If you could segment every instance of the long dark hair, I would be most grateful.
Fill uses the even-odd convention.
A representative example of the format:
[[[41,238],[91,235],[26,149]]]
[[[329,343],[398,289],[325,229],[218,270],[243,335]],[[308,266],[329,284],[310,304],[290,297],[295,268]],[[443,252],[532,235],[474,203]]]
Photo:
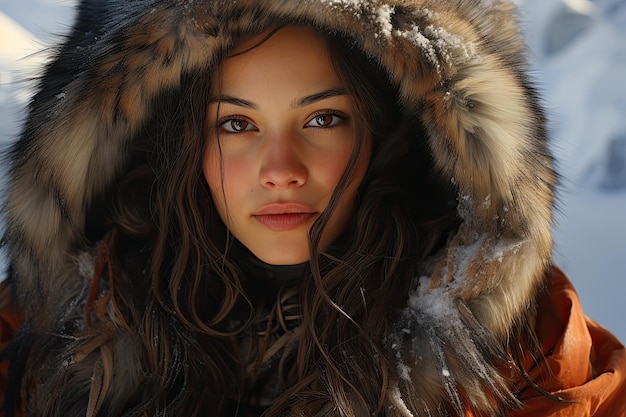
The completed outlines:
[[[348,89],[356,115],[357,139],[371,134],[374,144],[370,165],[359,190],[355,214],[345,233],[325,251],[318,249],[322,233],[350,178],[361,147],[356,146],[347,168],[332,197],[328,208],[316,222],[310,233],[310,277],[298,284],[301,324],[296,348],[289,359],[285,376],[288,388],[274,400],[265,415],[362,415],[381,414],[386,410],[389,386],[398,376],[384,349],[385,332],[400,307],[405,304],[411,279],[418,265],[432,253],[456,226],[453,189],[440,183],[429,156],[426,135],[416,115],[406,113],[399,104],[397,92],[384,71],[364,55],[352,39],[328,35],[328,46],[333,65],[343,85]],[[178,90],[165,92],[155,103],[153,115],[137,143],[135,160],[140,165],[120,181],[109,216],[115,235],[109,242],[115,257],[110,266],[126,296],[118,300],[121,319],[142,341],[146,379],[138,392],[131,394],[132,416],[162,412],[173,415],[195,415],[210,410],[215,416],[226,412],[229,401],[244,401],[246,376],[237,338],[254,319],[260,306],[246,290],[245,278],[237,261],[228,255],[233,241],[216,212],[201,169],[206,133],[206,110],[213,70],[201,73],[184,74]]]

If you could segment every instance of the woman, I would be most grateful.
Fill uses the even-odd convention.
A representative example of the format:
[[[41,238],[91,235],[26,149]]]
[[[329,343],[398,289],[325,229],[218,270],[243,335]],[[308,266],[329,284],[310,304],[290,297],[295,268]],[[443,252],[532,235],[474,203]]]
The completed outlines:
[[[545,138],[544,118],[525,71],[524,52],[509,2],[464,2],[258,1],[82,2],[76,25],[45,72],[21,137],[10,154],[11,178],[5,210],[12,297],[3,296],[6,321],[22,321],[18,330],[3,329],[3,340],[12,339],[2,354],[9,362],[5,399],[5,415],[57,416],[232,415],[458,416],[463,415],[624,415],[626,352],[616,339],[582,316],[570,285],[551,264],[551,226],[555,178]]]

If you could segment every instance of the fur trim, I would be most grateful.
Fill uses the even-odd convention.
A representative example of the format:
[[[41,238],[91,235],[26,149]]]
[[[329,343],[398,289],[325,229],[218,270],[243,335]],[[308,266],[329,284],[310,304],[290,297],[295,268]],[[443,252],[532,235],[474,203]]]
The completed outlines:
[[[33,101],[24,131],[11,152],[9,193],[4,207],[7,245],[20,300],[37,331],[50,330],[62,321],[63,310],[84,287],[76,264],[77,254],[85,249],[85,213],[110,185],[128,161],[130,142],[150,114],[152,101],[159,93],[178,88],[183,73],[209,69],[242,35],[285,22],[306,23],[351,36],[366,53],[381,64],[400,87],[402,106],[419,114],[427,130],[433,159],[442,176],[458,188],[460,228],[430,270],[422,272],[430,284],[416,292],[398,327],[389,334],[390,349],[398,355],[400,372],[406,382],[423,378],[439,380],[443,390],[423,394],[422,400],[434,404],[442,397],[458,397],[457,386],[465,386],[465,394],[479,409],[490,410],[491,399],[467,394],[489,386],[507,398],[505,384],[494,369],[476,370],[498,354],[484,350],[491,340],[505,340],[513,325],[529,304],[551,261],[551,223],[556,179],[547,146],[544,117],[526,74],[525,51],[511,2],[503,0],[301,0],[177,1],[83,0],[75,27],[47,67]],[[455,320],[434,314],[427,302],[436,294],[442,294]],[[479,335],[472,346],[455,344],[455,334],[466,331]],[[429,352],[432,360],[420,359],[421,352]],[[405,397],[407,390],[399,386],[397,392]],[[405,370],[405,363],[417,364]],[[407,328],[414,337],[405,337]]]

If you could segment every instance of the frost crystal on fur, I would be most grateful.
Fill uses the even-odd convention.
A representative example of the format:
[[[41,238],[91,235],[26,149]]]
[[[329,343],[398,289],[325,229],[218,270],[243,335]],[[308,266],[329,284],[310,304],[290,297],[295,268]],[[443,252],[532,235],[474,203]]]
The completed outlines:
[[[409,30],[395,32],[396,36],[402,37],[409,40],[422,50],[430,63],[437,68],[437,72],[441,70],[440,56],[448,65],[454,59],[450,51],[453,50],[458,50],[462,51],[461,57],[467,60],[474,54],[474,47],[472,43],[466,44],[458,37],[450,33],[443,28],[431,25],[422,28],[414,24]]]
[[[81,276],[87,280],[91,280],[94,275],[95,260],[95,256],[92,252],[84,251],[79,254],[77,258],[78,271]]]
[[[380,25],[382,34],[386,37],[390,37],[393,29],[391,22],[391,17],[394,11],[393,7],[387,5],[383,5],[378,8],[377,19],[377,23]]]
[[[443,286],[428,290],[430,284],[425,276],[418,281],[416,290],[410,295],[407,306],[403,311],[388,340],[391,350],[395,353],[398,374],[410,389],[403,394],[426,401],[422,405],[426,415],[438,415],[439,410],[427,399],[438,397],[437,391],[443,389],[459,416],[464,415],[461,390],[475,404],[488,410],[490,400],[487,393],[493,393],[509,401],[515,402],[502,378],[490,362],[498,353],[491,333],[477,322],[469,309],[453,296],[453,292]],[[395,395],[397,403],[402,404],[408,400],[398,391]],[[426,385],[423,381],[430,381]]]

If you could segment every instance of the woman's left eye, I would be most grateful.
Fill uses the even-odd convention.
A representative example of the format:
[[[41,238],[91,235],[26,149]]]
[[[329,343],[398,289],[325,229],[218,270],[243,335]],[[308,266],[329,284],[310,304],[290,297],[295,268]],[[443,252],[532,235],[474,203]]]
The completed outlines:
[[[305,127],[310,127],[327,128],[332,127],[340,123],[345,118],[334,113],[324,113],[322,114],[318,114],[316,115],[306,123]]]

